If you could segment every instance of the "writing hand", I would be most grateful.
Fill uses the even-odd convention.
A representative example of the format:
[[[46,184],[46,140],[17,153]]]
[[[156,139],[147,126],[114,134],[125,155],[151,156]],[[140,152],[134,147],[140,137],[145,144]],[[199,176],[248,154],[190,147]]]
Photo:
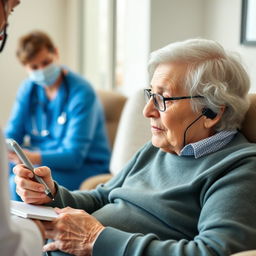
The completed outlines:
[[[14,180],[17,186],[16,187],[16,191],[23,201],[27,203],[40,204],[44,204],[50,202],[51,200],[45,193],[44,191],[45,189],[44,185],[37,182],[33,180],[34,174],[22,164],[19,164],[14,167],[13,171],[16,175]],[[39,167],[35,169],[34,170],[35,174],[43,178],[43,179],[48,186],[54,196],[56,194],[56,190],[53,179],[52,178],[50,169],[47,167]]]

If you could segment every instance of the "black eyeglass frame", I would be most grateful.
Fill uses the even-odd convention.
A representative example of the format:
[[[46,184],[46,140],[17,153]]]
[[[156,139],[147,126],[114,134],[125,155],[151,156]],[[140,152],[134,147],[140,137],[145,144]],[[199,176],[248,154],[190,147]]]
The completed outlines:
[[[154,105],[157,109],[158,110],[162,112],[166,111],[166,101],[179,100],[185,99],[200,98],[204,98],[204,96],[197,95],[193,96],[188,96],[170,97],[163,97],[162,95],[154,93],[151,93],[151,89],[144,89],[144,94],[146,102],[147,104],[152,96],[153,98]],[[160,109],[160,107],[156,98],[156,96],[160,97],[163,103],[164,108],[162,109]]]
[[[6,25],[3,31],[3,38],[1,42],[0,43],[0,52],[2,52],[6,43],[8,35],[7,34],[7,26],[9,25]]]

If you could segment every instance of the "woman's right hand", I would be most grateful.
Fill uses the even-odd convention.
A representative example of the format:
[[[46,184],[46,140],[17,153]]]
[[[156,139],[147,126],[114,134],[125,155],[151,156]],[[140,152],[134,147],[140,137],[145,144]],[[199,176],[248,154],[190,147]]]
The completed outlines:
[[[39,204],[43,204],[48,203],[52,200],[44,193],[45,188],[44,185],[39,183],[34,180],[34,175],[25,165],[21,164],[14,166],[13,171],[16,175],[15,177],[16,189],[17,194],[21,197],[24,202],[28,203]],[[43,179],[48,186],[54,197],[56,193],[56,190],[54,182],[52,178],[50,169],[48,167],[42,166],[44,167],[39,167],[35,169],[34,168],[34,173],[43,178]]]

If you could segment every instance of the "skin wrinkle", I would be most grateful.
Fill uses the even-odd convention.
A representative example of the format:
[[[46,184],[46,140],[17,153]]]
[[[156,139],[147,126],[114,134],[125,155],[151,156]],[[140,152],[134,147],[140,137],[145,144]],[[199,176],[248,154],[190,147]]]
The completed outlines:
[[[88,216],[92,217],[83,210],[77,210],[67,207],[63,209],[56,209],[61,212],[59,218],[50,223],[44,222],[44,226],[46,230],[46,237],[47,237],[56,241],[51,243],[44,246],[44,251],[49,250],[54,250],[59,249],[65,252],[79,256],[87,256],[91,255],[93,245],[100,231],[104,228],[101,224],[99,225],[90,225],[90,227],[86,228],[88,221]]]
[[[188,126],[202,114],[201,109],[197,110],[192,109],[191,100],[187,99],[182,100],[166,101],[166,110],[163,112],[157,110],[154,105],[152,97],[144,108],[143,113],[145,117],[150,119],[152,135],[152,142],[154,146],[160,148],[164,151],[170,153],[179,154],[184,145],[184,134]],[[182,81],[183,81],[187,71],[187,64],[183,62],[171,62],[159,64],[156,68],[151,81],[152,91],[160,94],[160,91],[166,91],[166,94],[161,93],[164,97],[173,96],[186,96],[190,94],[183,85]],[[186,144],[192,143],[208,137],[214,134],[214,125],[220,120],[222,113],[215,118],[210,119],[203,116],[194,123],[189,129],[186,134]]]
[[[181,77],[184,76],[180,74],[180,72],[175,73],[170,76],[169,71],[170,73],[169,66],[172,63],[166,63],[166,65],[160,65],[164,68],[158,69],[157,67],[152,78],[151,84],[151,88],[156,90],[151,92],[156,92],[160,94],[164,92],[166,92],[170,95],[167,96],[180,96],[178,95],[174,95],[174,92],[177,91],[178,87],[180,84]],[[162,81],[166,81],[165,83]]]
[[[183,110],[190,108],[190,102],[185,100],[180,101],[166,102],[167,108],[165,112],[158,112],[153,106],[153,102],[152,100],[144,107],[144,116],[151,119],[151,126],[155,126],[162,129],[162,131],[152,131],[152,141],[155,146],[163,149],[164,151],[178,154],[181,149],[182,145],[182,133],[187,125],[185,120],[184,122],[184,115]],[[182,94],[187,95],[186,91],[181,87],[178,86],[180,79],[184,74],[185,68],[186,66],[182,65],[166,63],[167,64],[162,64],[157,67],[152,78],[151,84],[153,89],[158,92],[155,88],[156,85],[157,89],[163,88],[173,95],[178,96]],[[183,115],[182,119],[175,114],[175,113],[178,112]],[[194,113],[194,118],[190,120],[195,119],[198,114]]]

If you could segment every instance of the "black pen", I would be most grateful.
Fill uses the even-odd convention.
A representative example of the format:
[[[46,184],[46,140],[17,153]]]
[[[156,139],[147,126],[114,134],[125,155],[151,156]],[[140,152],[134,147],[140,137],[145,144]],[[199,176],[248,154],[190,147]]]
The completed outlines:
[[[12,146],[11,147],[17,155],[19,158],[23,163],[34,175],[35,180],[40,183],[44,185],[45,186],[45,190],[44,191],[47,196],[53,200],[54,200],[54,198],[51,192],[51,191],[47,185],[42,178],[34,173],[34,168],[32,164],[28,158],[26,156],[22,149],[16,141],[12,139],[6,139],[6,142],[8,146]]]

